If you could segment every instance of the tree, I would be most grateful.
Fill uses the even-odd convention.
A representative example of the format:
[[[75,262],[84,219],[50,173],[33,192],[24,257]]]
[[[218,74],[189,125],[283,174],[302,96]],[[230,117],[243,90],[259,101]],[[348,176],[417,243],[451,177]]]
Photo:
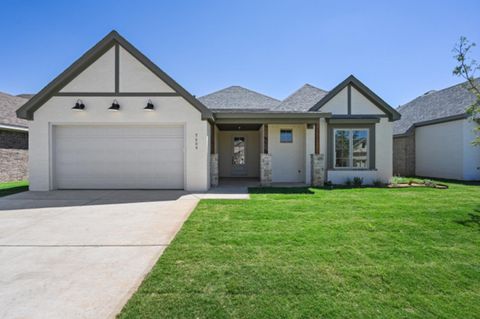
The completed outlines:
[[[475,78],[475,72],[480,70],[480,64],[474,59],[470,57],[471,50],[477,45],[469,41],[466,37],[462,36],[453,50],[455,59],[457,60],[458,64],[453,70],[453,74],[466,79],[466,89],[473,94],[476,98],[475,102],[467,109],[467,112],[470,116],[471,120],[480,123],[480,80]],[[472,143],[475,145],[480,145],[480,126],[476,126],[475,130],[476,138]]]

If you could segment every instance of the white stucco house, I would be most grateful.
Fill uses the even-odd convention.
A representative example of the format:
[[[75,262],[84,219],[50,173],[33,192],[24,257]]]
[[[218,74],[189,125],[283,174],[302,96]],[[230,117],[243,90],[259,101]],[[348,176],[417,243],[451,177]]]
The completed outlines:
[[[476,100],[476,96],[467,90],[467,83],[462,83],[437,91],[432,90],[399,107],[398,111],[402,114],[402,119],[394,123],[394,175],[415,176],[471,181],[480,180],[480,147],[472,144],[476,137],[475,128],[479,128],[479,123],[470,119],[467,110]]]
[[[112,31],[17,111],[17,116],[30,121],[29,150],[30,188],[34,190],[71,189],[183,189],[191,191],[203,191],[218,184],[219,178],[253,178],[266,185],[273,183],[301,183],[319,185],[328,180],[338,184],[356,176],[364,178],[365,184],[377,180],[388,181],[392,175],[392,123],[400,118],[397,112],[356,78],[351,75],[329,92],[306,85],[282,101],[236,86],[230,87],[197,99],[183,88],[116,32]]]

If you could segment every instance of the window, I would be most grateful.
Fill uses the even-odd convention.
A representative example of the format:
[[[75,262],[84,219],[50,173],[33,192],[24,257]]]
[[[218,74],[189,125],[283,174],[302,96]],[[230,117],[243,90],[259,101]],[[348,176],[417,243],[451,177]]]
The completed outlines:
[[[292,143],[293,141],[293,134],[291,129],[281,129],[280,132],[280,143]]]
[[[368,149],[369,133],[368,129],[334,129],[334,168],[343,168],[364,169],[368,168]]]

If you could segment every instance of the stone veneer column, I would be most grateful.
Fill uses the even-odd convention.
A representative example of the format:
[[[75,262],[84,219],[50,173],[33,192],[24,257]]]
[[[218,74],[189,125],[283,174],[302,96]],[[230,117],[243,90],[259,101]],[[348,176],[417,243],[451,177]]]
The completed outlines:
[[[312,186],[317,187],[322,187],[324,184],[325,169],[325,165],[324,154],[311,154],[311,182]]]
[[[219,180],[219,171],[218,158],[218,154],[211,154],[210,157],[210,178],[211,186],[214,187],[218,186]]]
[[[260,180],[261,186],[271,186],[272,180],[272,158],[271,154],[260,154]]]

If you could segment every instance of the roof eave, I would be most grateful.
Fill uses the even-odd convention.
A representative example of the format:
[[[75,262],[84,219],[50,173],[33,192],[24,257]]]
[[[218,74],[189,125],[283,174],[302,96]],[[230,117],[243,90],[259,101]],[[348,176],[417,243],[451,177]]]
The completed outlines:
[[[332,114],[328,112],[220,112],[222,111],[214,113],[216,119],[225,119],[258,118],[281,118],[286,119],[290,118],[299,119],[304,118],[308,119],[315,118],[327,118],[332,116]]]
[[[402,133],[398,133],[393,135],[395,137],[403,137],[408,136],[412,134],[414,129],[420,127],[443,123],[460,120],[466,119],[470,117],[471,116],[467,113],[463,113],[459,114],[430,120],[423,121],[412,124],[406,131]]]
[[[28,127],[21,126],[17,125],[7,124],[0,123],[0,130],[16,131],[19,132],[28,132]]]

